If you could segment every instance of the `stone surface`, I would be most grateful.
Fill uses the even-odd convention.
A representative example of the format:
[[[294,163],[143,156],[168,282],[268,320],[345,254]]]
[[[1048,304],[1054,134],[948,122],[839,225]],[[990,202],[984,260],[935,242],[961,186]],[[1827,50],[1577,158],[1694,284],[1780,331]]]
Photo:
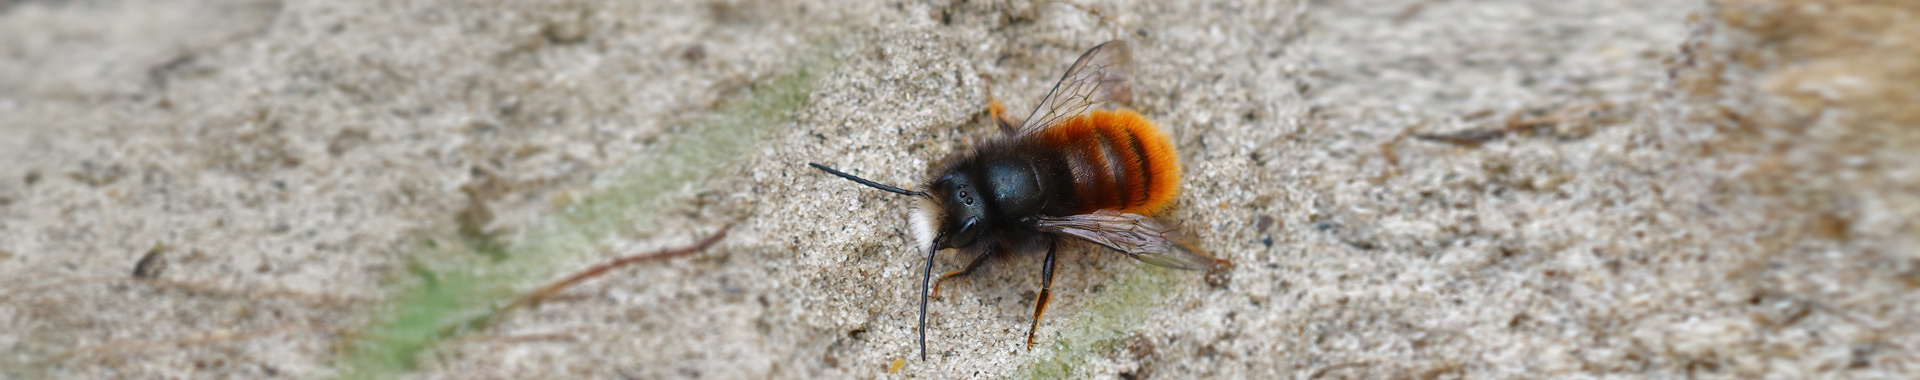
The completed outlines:
[[[341,374],[362,327],[388,317],[390,300],[423,272],[459,270],[441,248],[481,240],[514,247],[621,174],[671,162],[649,160],[816,49],[834,57],[805,104],[723,168],[674,190],[663,207],[607,236],[584,236],[600,248],[546,259],[555,268],[585,268],[611,256],[682,244],[734,222],[730,238],[699,256],[619,271],[437,345],[406,376],[425,378],[973,378],[1055,374],[1036,360],[1069,352],[1067,376],[1105,378],[1915,377],[1920,201],[1920,107],[1920,8],[1907,2],[1856,0],[1350,2],[803,2],[363,1],[0,1],[0,372],[12,378],[314,378]],[[1187,172],[1182,197],[1168,215],[1236,265],[1226,286],[1211,287],[1199,272],[1153,272],[1124,257],[1081,247],[1062,254],[1054,301],[1033,351],[1022,348],[1040,271],[1036,252],[996,259],[930,304],[930,361],[918,360],[914,328],[922,260],[904,224],[909,202],[805,168],[816,161],[889,184],[918,184],[933,161],[998,134],[984,115],[989,93],[1024,112],[1083,49],[1116,37],[1135,44],[1136,108],[1172,133]],[[1141,293],[1150,307],[1114,311],[1101,305]],[[1129,321],[1131,325],[1085,336],[1090,321]],[[941,254],[936,269],[959,268],[968,258]],[[513,285],[529,290],[564,273]]]

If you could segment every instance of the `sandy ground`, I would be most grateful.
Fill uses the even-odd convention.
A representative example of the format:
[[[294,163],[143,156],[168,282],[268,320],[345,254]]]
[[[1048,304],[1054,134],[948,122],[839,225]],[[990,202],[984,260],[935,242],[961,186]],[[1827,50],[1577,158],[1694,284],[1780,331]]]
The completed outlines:
[[[708,252],[608,274],[486,327],[441,337],[396,372],[415,378],[1676,378],[1913,378],[1920,370],[1914,289],[1920,285],[1918,116],[1905,106],[1920,98],[1914,6],[1874,1],[1566,1],[954,2],[158,1],[0,1],[0,316],[0,375],[9,378],[315,378],[367,373],[355,359],[422,284],[467,273],[527,272],[492,285],[523,291],[614,256],[685,244],[732,223],[732,235]],[[1024,112],[1082,49],[1116,37],[1135,45],[1136,107],[1172,133],[1186,169],[1182,198],[1169,214],[1236,267],[1219,287],[1195,273],[1148,269],[1124,257],[1081,247],[1062,254],[1054,302],[1032,350],[1022,345],[1040,276],[1036,252],[996,259],[930,305],[930,360],[918,361],[914,330],[921,260],[906,231],[907,201],[806,169],[817,161],[887,183],[917,184],[936,160],[998,134],[984,116],[989,92]],[[646,183],[659,200],[599,208],[623,216],[610,229],[566,230],[581,206],[633,188],[632,174],[683,166],[703,169],[682,180]],[[813,68],[803,102],[771,119],[731,118],[797,67]],[[714,156],[672,153],[730,120],[754,125]],[[556,234],[584,242],[558,253],[533,249]],[[959,268],[967,258],[941,255],[937,269]]]

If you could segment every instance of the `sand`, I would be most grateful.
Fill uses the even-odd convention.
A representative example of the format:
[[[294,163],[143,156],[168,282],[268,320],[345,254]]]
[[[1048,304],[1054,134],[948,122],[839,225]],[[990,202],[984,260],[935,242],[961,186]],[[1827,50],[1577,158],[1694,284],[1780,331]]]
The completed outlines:
[[[1920,33],[1915,4],[1858,0],[1354,2],[951,1],[947,2],[159,1],[0,1],[0,354],[0,378],[1680,378],[1913,378],[1920,371],[1914,290],[1920,287],[1920,113]],[[816,161],[889,184],[919,184],[935,161],[999,134],[984,112],[991,95],[1024,113],[1080,51],[1111,38],[1130,41],[1136,58],[1134,107],[1170,132],[1186,170],[1180,199],[1166,215],[1234,265],[1225,279],[1157,268],[1087,246],[1064,249],[1038,345],[1023,345],[1039,283],[1040,253],[1011,254],[948,286],[929,306],[929,360],[919,360],[915,329],[923,257],[904,223],[910,202],[806,168]],[[702,253],[615,270],[525,309],[492,311],[525,292],[615,257],[688,244],[731,225],[725,240]],[[969,258],[948,251],[934,269],[959,269]]]

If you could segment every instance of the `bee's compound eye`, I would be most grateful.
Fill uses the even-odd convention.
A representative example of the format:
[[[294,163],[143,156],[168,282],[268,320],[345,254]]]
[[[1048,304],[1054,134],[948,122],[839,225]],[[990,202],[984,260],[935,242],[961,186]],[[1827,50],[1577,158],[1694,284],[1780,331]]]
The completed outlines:
[[[979,224],[979,219],[975,217],[970,217],[960,223],[960,227],[949,242],[949,247],[964,247],[971,246],[981,233],[983,229]]]

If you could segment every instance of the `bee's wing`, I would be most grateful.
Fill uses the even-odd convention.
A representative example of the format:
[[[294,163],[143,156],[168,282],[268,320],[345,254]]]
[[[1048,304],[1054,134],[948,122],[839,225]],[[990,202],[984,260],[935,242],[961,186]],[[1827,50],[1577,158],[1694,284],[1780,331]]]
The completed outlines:
[[[1095,105],[1105,102],[1131,103],[1131,48],[1123,40],[1112,40],[1093,47],[1076,60],[1063,77],[1041,101],[1021,125],[1016,135],[1025,135],[1043,130],[1057,122],[1086,112]]]
[[[1172,268],[1193,270],[1207,269],[1223,261],[1205,255],[1190,245],[1182,243],[1176,230],[1150,217],[1108,210],[1102,210],[1094,213],[1059,217],[1041,217],[1035,224],[1042,231],[1069,236],[1119,251],[1149,264]]]

